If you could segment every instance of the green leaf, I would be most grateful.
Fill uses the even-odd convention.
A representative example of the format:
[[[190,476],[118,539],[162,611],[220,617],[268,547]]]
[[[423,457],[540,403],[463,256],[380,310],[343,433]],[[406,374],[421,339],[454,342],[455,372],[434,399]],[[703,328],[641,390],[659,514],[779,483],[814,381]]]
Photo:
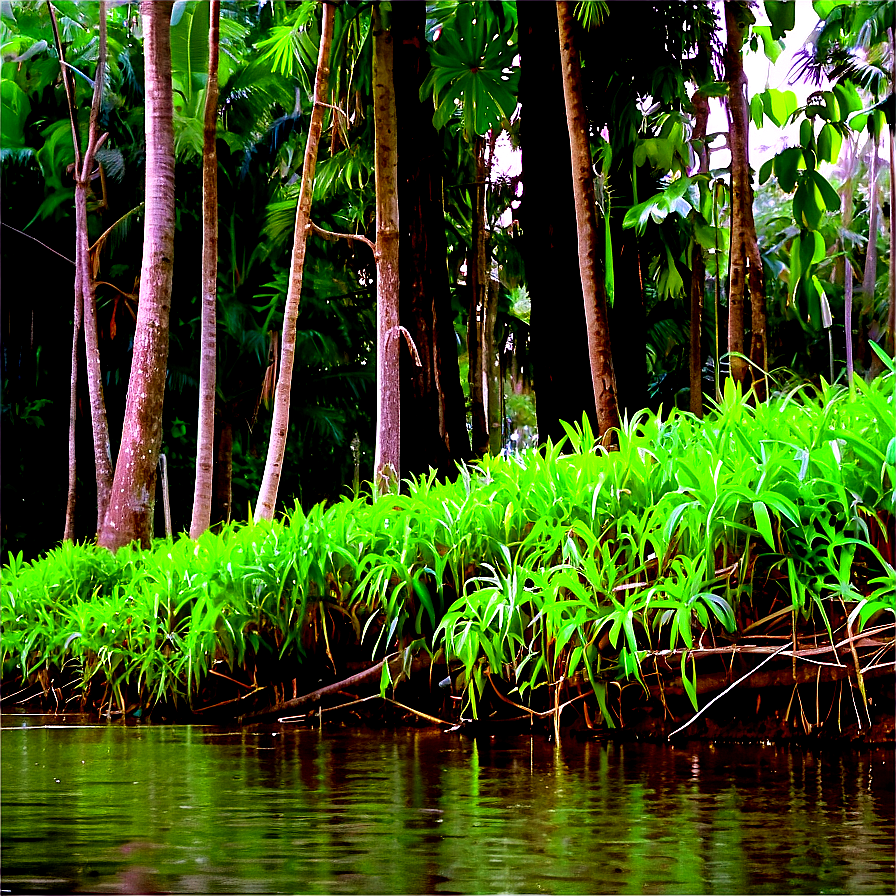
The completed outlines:
[[[784,47],[783,41],[776,39],[772,36],[772,28],[769,26],[754,26],[753,31],[761,37],[763,45],[763,50],[767,58],[773,63],[777,61],[783,51]]]
[[[794,218],[800,226],[808,230],[817,230],[824,216],[825,204],[821,193],[815,182],[808,177],[804,177],[797,188],[793,201],[793,210]]]
[[[763,127],[764,106],[762,98],[764,94],[755,94],[750,101],[750,118],[757,129]]]
[[[854,84],[849,81],[836,84],[832,89],[834,94],[837,99],[843,120],[847,118],[851,115],[863,109],[863,103]]]
[[[822,128],[817,140],[818,154],[821,159],[834,164],[838,160],[842,142],[842,137],[839,131],[830,123],[826,123]]]
[[[832,212],[839,212],[841,207],[841,201],[839,195],[825,178],[817,171],[812,170],[809,175],[822,199],[827,211]]]
[[[795,25],[795,0],[765,0],[765,10],[771,22],[771,36],[776,40],[783,38],[786,33],[794,29]]]
[[[754,518],[759,532],[769,547],[774,550],[775,546],[770,517],[767,506],[762,501],[755,501],[752,505],[754,514]]]
[[[803,161],[802,150],[798,147],[791,147],[780,152],[774,159],[774,170],[779,185],[784,192],[789,193],[794,190],[797,180],[797,166]]]
[[[772,175],[774,166],[774,158],[769,158],[761,165],[759,173],[759,184],[761,185],[766,183]]]
[[[823,236],[817,231],[810,231],[801,234],[800,255],[800,267],[803,272],[807,272],[811,266],[821,261],[825,256],[825,242]]]

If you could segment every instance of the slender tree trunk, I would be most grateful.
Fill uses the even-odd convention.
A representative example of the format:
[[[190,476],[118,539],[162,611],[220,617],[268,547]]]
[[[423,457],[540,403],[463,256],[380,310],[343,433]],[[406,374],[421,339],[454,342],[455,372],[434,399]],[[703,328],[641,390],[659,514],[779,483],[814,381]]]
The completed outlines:
[[[470,303],[467,328],[468,334],[468,358],[469,364],[468,379],[470,391],[472,426],[471,443],[473,455],[477,457],[485,456],[489,450],[488,417],[486,408],[487,392],[483,382],[483,370],[487,360],[488,345],[485,337],[488,297],[489,272],[487,268],[486,224],[485,219],[486,170],[484,137],[477,137],[474,143],[475,167],[475,179],[472,192],[473,206],[471,211],[472,231],[472,244],[468,262],[468,278],[470,294]]]
[[[483,319],[482,348],[481,354],[483,381],[483,392],[486,399],[488,438],[488,450],[491,455],[499,454],[503,446],[503,428],[502,424],[503,404],[501,397],[501,374],[500,357],[495,338],[500,287],[500,282],[489,277],[487,289],[487,302]]]
[[[274,515],[289,425],[291,386],[295,352],[296,332],[308,234],[311,226],[310,214],[313,189],[313,183],[329,81],[329,60],[335,12],[333,3],[324,3],[319,53],[315,83],[314,102],[305,153],[291,264],[289,285],[284,313],[281,347],[280,374],[276,389],[270,439],[264,472],[255,510],[255,520],[271,520]]]
[[[692,236],[691,243],[690,325],[689,360],[690,409],[700,419],[703,415],[702,361],[702,342],[703,310],[705,295],[705,261],[702,247]],[[707,97],[698,90],[692,95],[692,101],[695,111],[695,119],[692,140],[700,143],[698,174],[707,174],[709,170],[709,152],[705,143],[709,111],[709,103]]]
[[[88,386],[90,402],[97,488],[97,533],[102,525],[112,485],[112,461],[102,383],[97,329],[94,282],[89,249],[87,203],[96,152],[107,137],[98,133],[98,119],[102,98],[106,57],[106,29],[105,0],[99,0],[99,46],[89,124],[87,149],[82,156],[76,118],[71,71],[66,67],[54,9],[48,4],[68,105],[75,159],[75,217],[76,239],[75,311],[76,329],[82,322],[84,327]],[[76,479],[74,437],[74,419],[70,414],[69,477],[69,491],[65,539],[74,538],[74,510]],[[77,353],[73,344],[72,395],[76,391],[77,373]]]
[[[401,479],[400,446],[400,386],[399,269],[398,140],[394,79],[394,48],[392,30],[386,28],[381,3],[373,5],[373,77],[375,149],[378,350],[377,355],[377,424],[374,469],[375,484],[380,493],[395,490]]]
[[[76,285],[75,292],[71,363],[68,459],[69,459],[68,484],[64,537],[64,541],[75,541],[75,515],[77,495],[77,463],[76,440],[78,361],[78,352],[83,313],[83,298],[79,289]]]
[[[418,92],[430,68],[425,39],[426,3],[419,1],[393,4],[391,16],[395,53],[395,80],[399,149],[399,216],[403,223],[399,251],[400,323],[407,329],[419,352],[419,368],[409,352],[401,352],[401,457],[404,474],[424,474],[431,468],[437,469],[441,478],[456,475],[456,463],[471,457],[463,392],[460,383],[457,342],[453,325],[444,224],[442,140],[431,123],[431,102],[425,111]]]
[[[524,194],[520,209],[527,284],[531,299],[530,335],[539,441],[558,441],[565,436],[561,421],[578,422],[586,412],[595,431],[597,427],[593,389],[591,384],[586,322],[576,244],[577,236],[570,152],[555,136],[566,131],[556,3],[549,0],[529,0],[518,4],[520,53],[523,62],[520,79],[520,98],[524,112],[521,121],[521,148]]]
[[[890,182],[889,252],[888,316],[886,344],[885,349],[891,357],[896,358],[896,147],[894,147],[894,130],[891,125],[888,130],[889,138]],[[889,29],[892,43],[894,29]],[[896,66],[896,58],[894,58],[893,66]]]
[[[869,237],[867,242],[862,284],[863,302],[863,313],[868,314],[873,310],[878,261],[877,238],[880,226],[880,204],[878,194],[878,178],[880,166],[879,153],[879,138],[872,138],[872,153],[869,176]]]
[[[162,439],[162,415],[167,367],[175,221],[174,154],[170,34],[171,3],[154,0],[142,0],[141,13],[144,34],[146,153],[146,196],[143,259],[141,271],[140,296],[121,445],[116,465],[111,499],[98,542],[113,551],[136,540],[146,547],[151,543],[157,463]]]
[[[842,276],[844,287],[844,320],[847,382],[851,386],[854,374],[854,352],[853,343],[854,279],[855,275],[850,258],[850,251],[845,236],[841,238],[842,255],[835,263],[835,278]],[[847,231],[852,224],[856,169],[858,164],[855,139],[849,138],[846,144],[846,157],[841,159],[844,175],[844,182],[841,188],[841,219],[843,231]]]
[[[557,3],[558,24],[565,103],[572,164],[578,238],[579,267],[582,283],[594,399],[600,437],[604,438],[610,430],[620,425],[607,318],[605,289],[598,263],[598,242],[592,163],[588,134],[589,130],[582,92],[580,59],[573,38],[572,4],[566,0]]]
[[[218,239],[217,165],[216,142],[217,118],[220,0],[211,0],[209,14],[209,43],[208,74],[204,113],[203,176],[203,217],[201,334],[200,339],[201,348],[196,471],[190,537],[196,539],[207,529],[210,523],[214,473],[216,369],[216,326]]]
[[[729,86],[729,145],[731,152],[731,234],[728,343],[731,377],[740,383],[745,383],[748,371],[746,361],[738,355],[744,354],[745,312],[746,299],[749,294],[751,313],[751,337],[749,357],[753,364],[754,388],[758,400],[764,400],[767,391],[764,373],[767,369],[766,311],[763,273],[752,209],[752,189],[749,162],[749,121],[746,97],[747,78],[743,66],[742,52],[747,30],[738,15],[744,4],[725,0],[725,14],[727,41],[725,52],[726,79]]]

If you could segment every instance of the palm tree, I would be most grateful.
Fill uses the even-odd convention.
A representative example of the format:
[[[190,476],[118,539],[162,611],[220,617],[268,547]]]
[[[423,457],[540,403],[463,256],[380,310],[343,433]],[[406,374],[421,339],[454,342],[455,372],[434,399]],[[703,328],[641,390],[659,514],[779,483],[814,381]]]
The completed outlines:
[[[288,434],[292,375],[295,353],[296,327],[301,293],[308,234],[311,227],[310,216],[314,176],[327,96],[330,65],[330,47],[332,40],[335,11],[332,4],[324,3],[314,94],[314,102],[305,153],[300,196],[296,214],[295,232],[281,343],[280,372],[275,395],[273,420],[264,473],[256,505],[255,520],[273,519]]]
[[[604,280],[598,264],[598,244],[593,173],[586,112],[582,95],[580,58],[573,37],[573,20],[571,3],[561,0],[557,5],[557,11],[564,94],[572,164],[578,238],[579,264],[585,308],[592,382],[599,433],[602,439],[620,425],[616,394],[616,386],[609,337]]]
[[[140,9],[144,32],[146,160],[146,210],[139,304],[123,431],[108,510],[97,542],[113,551],[135,540],[148,548],[152,535],[156,471],[162,436],[162,416],[167,368],[175,222],[174,154],[170,30],[171,4],[143,0]]]
[[[211,0],[208,45],[208,73],[205,101],[203,159],[203,219],[201,349],[197,450],[193,510],[190,532],[191,538],[197,538],[208,528],[210,521],[213,487],[215,436],[216,359],[218,234],[217,169],[216,137],[217,132],[218,68],[220,21],[220,0]]]

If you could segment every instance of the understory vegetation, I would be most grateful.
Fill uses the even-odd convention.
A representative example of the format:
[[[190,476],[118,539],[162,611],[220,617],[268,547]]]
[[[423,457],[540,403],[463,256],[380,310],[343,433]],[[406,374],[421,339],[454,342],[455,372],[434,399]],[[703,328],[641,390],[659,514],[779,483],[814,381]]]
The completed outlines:
[[[756,406],[728,381],[721,403],[702,420],[674,408],[667,416],[642,411],[618,431],[618,450],[604,450],[586,423],[568,428],[566,441],[511,458],[491,457],[460,469],[455,482],[413,479],[401,495],[357,496],[304,512],[298,507],[278,521],[225,526],[194,541],[185,536],[113,554],[92,544],[63,544],[38,561],[11,556],[2,573],[2,667],[6,703],[41,691],[53,704],[139,714],[161,705],[168,711],[201,712],[217,704],[234,713],[269,703],[318,687],[322,668],[332,681],[398,652],[398,662],[382,664],[381,693],[386,694],[413,658],[448,667],[455,689],[455,720],[481,717],[484,700],[559,724],[563,706],[594,707],[587,724],[614,726],[620,721],[608,703],[611,684],[630,682],[645,691],[679,687],[697,710],[704,692],[698,658],[753,649],[758,657],[779,652],[797,680],[797,666],[841,667],[864,697],[864,679],[892,663],[896,584],[893,524],[896,499],[896,375],[892,371],[869,383],[855,377],[852,386],[801,386]]]

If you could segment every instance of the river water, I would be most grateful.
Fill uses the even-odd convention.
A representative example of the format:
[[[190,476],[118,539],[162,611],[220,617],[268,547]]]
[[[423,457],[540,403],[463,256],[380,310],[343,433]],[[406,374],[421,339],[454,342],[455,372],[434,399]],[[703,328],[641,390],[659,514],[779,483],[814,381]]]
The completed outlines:
[[[2,722],[2,892],[199,893],[894,893],[894,751],[802,750],[771,746],[687,746],[564,742],[559,749],[538,738],[473,738],[435,731],[303,730],[237,730],[197,726],[60,724],[53,716],[5,715]]]

